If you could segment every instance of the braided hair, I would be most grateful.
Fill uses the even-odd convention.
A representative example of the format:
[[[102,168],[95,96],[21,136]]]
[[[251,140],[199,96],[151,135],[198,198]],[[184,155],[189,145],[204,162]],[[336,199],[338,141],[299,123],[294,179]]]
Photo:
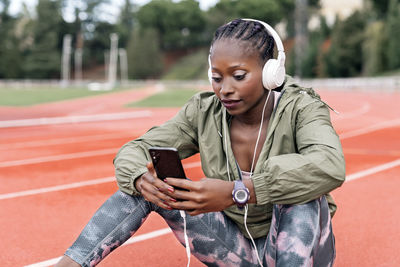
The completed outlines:
[[[274,40],[265,27],[260,23],[256,21],[249,21],[240,19],[236,19],[231,22],[227,24],[221,26],[215,31],[214,37],[212,41],[211,46],[218,40],[223,39],[234,39],[238,40],[247,41],[251,43],[253,48],[258,50],[262,62],[265,62],[269,59],[273,58],[274,44]]]

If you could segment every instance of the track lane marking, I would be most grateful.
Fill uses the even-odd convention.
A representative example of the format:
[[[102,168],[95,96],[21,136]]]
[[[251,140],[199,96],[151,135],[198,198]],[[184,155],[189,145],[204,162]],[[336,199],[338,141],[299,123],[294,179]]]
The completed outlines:
[[[371,106],[369,102],[364,102],[362,106],[359,108],[350,112],[346,113],[340,113],[340,115],[338,116],[333,117],[332,120],[337,121],[348,119],[352,119],[353,118],[358,117],[367,113],[371,108]]]
[[[92,122],[113,120],[117,120],[135,118],[147,117],[151,117],[153,113],[149,110],[142,110],[140,111],[127,112],[113,113],[109,113],[86,115],[73,116],[53,117],[48,117],[27,119],[0,121],[0,128],[24,127],[33,126],[53,125],[60,124],[78,123],[87,122]]]
[[[396,157],[400,156],[400,150],[396,150],[378,149],[364,149],[350,148],[348,149],[344,149],[344,154],[347,155],[360,155],[379,156],[391,156]]]
[[[357,129],[355,130],[351,130],[347,132],[339,134],[339,136],[341,140],[358,136],[385,129],[390,128],[396,127],[400,125],[400,119],[394,119],[396,120],[391,120],[378,123],[362,128]]]
[[[396,167],[400,165],[400,159],[399,159],[389,162],[361,171],[355,173],[350,175],[346,176],[346,182],[347,182],[361,178],[367,176]]]
[[[124,134],[112,133],[110,134],[92,135],[82,136],[70,137],[50,139],[43,140],[29,141],[14,143],[10,143],[0,144],[0,150],[4,150],[24,148],[38,147],[45,146],[56,145],[63,144],[61,145],[69,144],[87,142],[96,141],[100,141],[116,139],[128,138],[132,139],[138,135],[136,135],[126,133]]]
[[[0,196],[0,200],[6,199],[10,199],[14,198],[27,196],[34,195],[51,192],[58,191],[59,191],[87,186],[100,184],[115,181],[115,177],[111,176],[113,177],[108,177],[90,180],[73,183],[54,186],[28,190],[10,193],[2,194]]]
[[[87,186],[95,185],[104,183],[115,182],[116,180],[114,176],[110,176],[112,177],[107,177],[89,180],[78,182],[73,183],[54,186],[35,189],[21,191],[12,193],[0,194],[0,200],[9,199],[27,196],[41,194],[51,192],[59,191],[76,188]],[[198,162],[187,163],[182,166],[187,169],[201,167],[201,161],[196,161]]]
[[[164,228],[136,236],[134,236],[127,240],[122,246],[124,246],[142,241],[143,241],[154,238],[164,235],[172,233],[172,230],[169,228]],[[54,258],[40,262],[28,265],[23,266],[25,267],[45,267],[52,266],[58,262],[61,258],[62,257],[56,257],[58,258]]]
[[[83,157],[88,157],[109,154],[115,153],[119,149],[106,149],[104,150],[100,150],[85,152],[67,154],[52,156],[34,158],[30,159],[1,162],[0,163],[0,168],[4,167],[25,165],[26,164],[34,164],[67,159],[71,159]],[[373,125],[343,133],[339,134],[340,139],[342,140],[370,133],[376,131],[388,128],[396,127],[400,125],[400,119],[395,119],[397,120],[392,120],[379,123]]]
[[[111,149],[106,149],[90,151],[73,153],[67,154],[63,154],[59,155],[51,156],[40,157],[27,159],[8,161],[0,162],[0,168],[17,166],[33,164],[37,164],[56,161],[73,159],[87,157],[99,156],[103,155],[116,154],[118,150],[119,149],[113,148]]]

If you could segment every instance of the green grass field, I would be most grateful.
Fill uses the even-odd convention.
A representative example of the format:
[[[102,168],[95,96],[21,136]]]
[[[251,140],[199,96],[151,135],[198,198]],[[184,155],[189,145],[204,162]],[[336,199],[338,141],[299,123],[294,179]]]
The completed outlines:
[[[31,88],[0,88],[0,106],[30,106],[39,104],[86,97],[95,96],[101,94],[117,92],[125,89],[120,89],[120,88],[109,91],[91,91],[86,88],[65,88],[65,89],[54,87],[35,87]],[[134,102],[127,105],[127,107],[177,107],[181,106],[192,96],[199,91],[193,88],[169,89],[168,85],[166,90],[138,102]]]
[[[89,96],[93,96],[106,93],[115,92],[115,90],[111,91],[91,91],[86,88],[65,88],[65,89],[54,87],[35,87],[33,88],[0,88],[0,106],[29,106],[43,103],[52,102],[70,99],[85,97]]]

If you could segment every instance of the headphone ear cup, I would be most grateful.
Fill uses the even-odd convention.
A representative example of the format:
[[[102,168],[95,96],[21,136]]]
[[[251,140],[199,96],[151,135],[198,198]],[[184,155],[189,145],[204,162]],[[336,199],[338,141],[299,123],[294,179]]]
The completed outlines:
[[[274,69],[276,68],[277,60],[273,59],[269,59],[265,64],[263,68],[262,79],[263,85],[266,89],[270,90],[274,89],[273,85],[274,73]]]
[[[285,71],[284,67],[281,67],[278,60],[276,59],[269,59],[265,64],[263,68],[262,79],[263,85],[266,89],[271,90],[272,90],[282,85],[285,77]]]

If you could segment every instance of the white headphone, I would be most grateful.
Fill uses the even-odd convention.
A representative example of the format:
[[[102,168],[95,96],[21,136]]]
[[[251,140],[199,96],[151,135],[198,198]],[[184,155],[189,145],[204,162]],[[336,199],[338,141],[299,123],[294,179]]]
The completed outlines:
[[[279,36],[275,30],[271,26],[266,23],[262,21],[251,19],[243,19],[241,20],[257,22],[263,25],[265,28],[273,38],[277,46],[278,54],[277,59],[269,59],[265,64],[263,68],[262,77],[262,82],[264,87],[269,90],[275,89],[283,84],[285,77],[285,54],[283,44]],[[209,62],[208,77],[211,84],[212,79],[211,60],[209,54],[208,61]]]

